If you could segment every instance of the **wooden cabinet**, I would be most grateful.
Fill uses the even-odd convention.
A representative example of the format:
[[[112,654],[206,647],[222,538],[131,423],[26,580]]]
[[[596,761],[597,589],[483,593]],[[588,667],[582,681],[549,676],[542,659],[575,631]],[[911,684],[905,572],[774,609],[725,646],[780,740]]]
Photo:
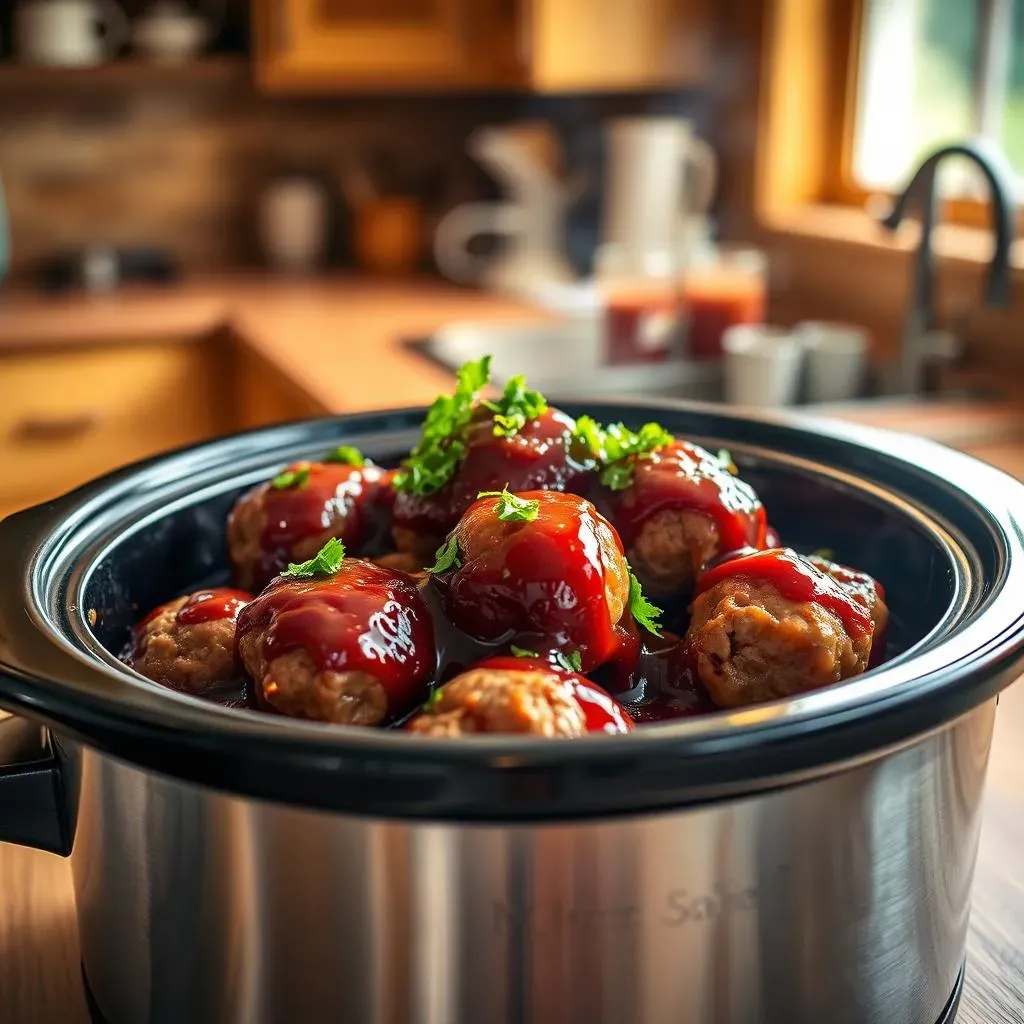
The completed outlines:
[[[216,347],[198,340],[16,350],[0,355],[0,516],[60,494],[118,466],[161,451],[215,436],[232,426],[233,404],[223,390],[222,355]]]
[[[253,0],[258,82],[267,90],[293,92],[317,91],[488,88],[527,88],[543,91],[624,90],[699,84],[711,64],[713,0]]]

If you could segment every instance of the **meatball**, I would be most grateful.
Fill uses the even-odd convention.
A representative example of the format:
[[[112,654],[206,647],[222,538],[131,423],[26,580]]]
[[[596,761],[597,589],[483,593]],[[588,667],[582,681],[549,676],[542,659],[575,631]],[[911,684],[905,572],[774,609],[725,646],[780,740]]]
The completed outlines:
[[[291,562],[303,562],[314,556],[326,540],[336,536],[353,552],[371,543],[388,521],[391,491],[385,471],[370,463],[359,466],[342,463],[297,462],[270,481],[256,486],[239,498],[229,515],[227,527],[228,553],[238,584],[249,589],[260,589]]]
[[[419,494],[400,485],[395,497],[393,534],[396,547],[428,561],[433,552],[481,492],[507,487],[511,491],[542,490],[565,491],[581,486],[592,463],[586,451],[574,435],[575,421],[563,412],[549,407],[511,434],[496,434],[495,412],[479,404],[465,432],[464,453],[449,483],[436,493]]]
[[[603,482],[595,498],[596,504],[615,526],[624,543],[628,559],[645,590],[653,597],[689,596],[698,573],[706,564],[725,552],[751,547],[759,549],[765,546],[766,523],[764,510],[754,491],[731,471],[732,466],[698,446],[679,440],[654,450],[626,458],[601,475]]]
[[[875,642],[884,635],[888,622],[889,614],[885,599],[884,587],[870,575],[834,562],[819,556],[813,555],[808,559],[814,566],[834,579],[852,599],[864,606],[868,611],[874,625]]]
[[[822,687],[864,672],[870,655],[874,625],[864,606],[851,598],[831,577],[788,549],[771,549],[721,563],[701,578],[686,641],[696,673],[718,707],[730,708],[777,699]]]
[[[537,659],[495,658],[481,663],[456,677],[439,689],[429,705],[407,723],[407,730],[423,735],[449,737],[481,733],[528,734],[546,737],[577,737],[589,732],[621,733],[631,731],[632,722],[618,703],[601,689],[578,674],[562,672]]]
[[[542,653],[567,647],[579,651],[584,672],[623,652],[624,631],[614,628],[623,618],[631,596],[629,571],[617,533],[589,502],[577,496],[553,491],[529,491],[515,496],[506,491],[497,496],[484,496],[468,509],[440,554],[435,578],[452,624],[476,640],[494,643],[511,641],[524,648]]]
[[[226,588],[212,588],[176,599],[157,608],[135,628],[128,661],[135,670],[162,685],[196,695],[202,694],[216,686],[238,677],[241,671],[235,657],[236,618],[252,596],[246,593]]]
[[[436,665],[435,646],[430,615],[410,577],[361,560],[345,558],[333,573],[322,573],[310,578],[278,577],[245,610],[238,620],[237,650],[261,704],[285,715],[349,725],[375,725],[407,711],[425,697]]]

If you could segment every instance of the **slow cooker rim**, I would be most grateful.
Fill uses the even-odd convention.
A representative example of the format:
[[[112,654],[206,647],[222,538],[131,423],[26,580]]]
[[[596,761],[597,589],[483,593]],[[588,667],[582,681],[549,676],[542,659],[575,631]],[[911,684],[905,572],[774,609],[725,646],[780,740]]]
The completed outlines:
[[[823,692],[831,696],[795,718],[771,718],[776,706],[646,728],[625,739],[591,738],[560,745],[541,740],[510,741],[492,737],[453,744],[380,732],[359,734],[309,723],[270,723],[257,716],[218,709],[164,690],[158,702],[98,694],[87,685],[102,675],[135,698],[146,692],[126,675],[94,662],[80,648],[71,649],[83,678],[61,681],[73,690],[69,693],[19,665],[8,665],[8,702],[84,740],[117,752],[119,732],[174,732],[179,745],[220,743],[223,755],[246,753],[240,745],[258,738],[275,757],[303,759],[337,756],[393,758],[410,764],[426,758],[464,769],[473,762],[494,772],[500,760],[519,770],[569,763],[624,764],[641,756],[679,755],[682,743],[688,758],[720,759],[750,751],[775,749],[809,732],[834,733],[837,726],[852,740],[851,719],[866,718],[878,725],[876,742],[859,745],[862,754],[889,744],[900,734],[917,734],[957,716],[998,690],[1004,677],[1020,660],[1024,614],[1004,620],[998,636],[982,642],[980,624],[996,610],[992,601],[965,624],[979,643],[959,652],[956,658],[913,680],[915,686],[886,691],[887,665],[859,680]],[[608,409],[625,418],[628,409],[709,413],[719,418],[808,430],[910,464],[935,477],[938,454],[981,480],[988,476],[991,491],[1009,486],[1024,498],[1024,486],[967,456],[910,437],[784,415],[754,416],[691,403],[576,401],[566,405]],[[215,457],[241,438],[262,440],[323,424],[354,431],[405,427],[424,410],[398,410],[386,413],[328,419],[250,431],[151,459],[100,479],[59,500],[18,515],[0,528],[0,547],[8,548],[12,524],[34,528],[34,536],[49,540],[91,500],[128,483],[150,468],[192,455]],[[974,499],[973,506],[1001,528],[1006,563],[994,604],[1006,606],[1010,551],[1022,556],[1021,531],[1008,507],[1003,517]],[[68,638],[51,635],[46,621],[35,623],[44,642],[69,644]],[[876,693],[854,702],[854,688],[871,680]],[[939,653],[962,634],[962,629],[924,649]],[[836,760],[855,752],[849,742],[835,746]],[[975,680],[970,692],[953,684]],[[38,615],[27,593],[29,612]],[[881,728],[882,718],[889,718],[890,728]],[[765,757],[765,771],[774,759]],[[988,686],[976,685],[983,676]]]

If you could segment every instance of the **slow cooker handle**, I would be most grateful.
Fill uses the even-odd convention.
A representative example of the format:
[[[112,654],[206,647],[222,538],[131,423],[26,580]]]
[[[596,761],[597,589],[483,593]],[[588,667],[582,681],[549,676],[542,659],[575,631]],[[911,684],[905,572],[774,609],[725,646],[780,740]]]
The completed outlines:
[[[18,844],[66,856],[70,851],[70,840],[60,763],[52,750],[47,730],[24,719],[11,717],[0,720],[0,841]]]

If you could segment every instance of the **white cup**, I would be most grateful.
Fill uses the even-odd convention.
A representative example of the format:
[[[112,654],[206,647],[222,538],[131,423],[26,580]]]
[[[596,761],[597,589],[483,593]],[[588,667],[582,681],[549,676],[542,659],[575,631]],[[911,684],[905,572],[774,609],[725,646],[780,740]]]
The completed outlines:
[[[780,328],[762,324],[740,324],[729,327],[723,334],[722,345],[725,356],[725,397],[730,404],[745,406],[778,407],[792,404],[796,400],[799,384],[803,350],[801,343],[789,332]]]
[[[867,331],[855,325],[817,321],[806,321],[797,325],[793,333],[804,346],[806,357],[806,397],[808,402],[838,402],[858,397],[863,385],[870,339]]]

